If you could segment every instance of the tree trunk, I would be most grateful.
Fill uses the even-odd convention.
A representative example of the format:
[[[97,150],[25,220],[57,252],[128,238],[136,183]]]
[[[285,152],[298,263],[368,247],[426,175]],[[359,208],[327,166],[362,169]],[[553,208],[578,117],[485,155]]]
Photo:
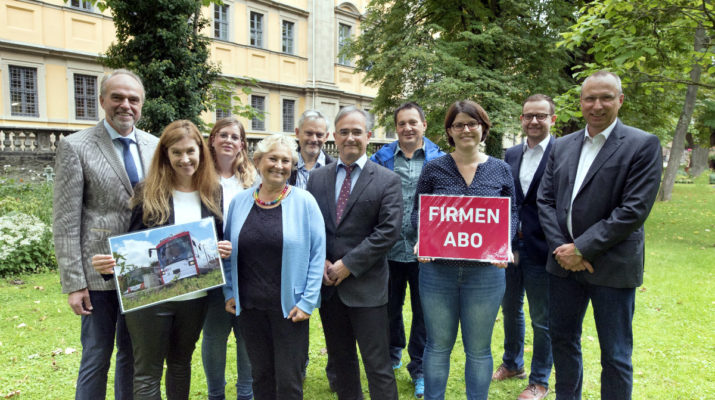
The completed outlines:
[[[690,176],[697,177],[708,168],[708,162],[709,148],[705,147],[694,147],[692,151],[690,165]]]
[[[672,195],[672,191],[680,161],[684,148],[684,143],[687,130],[691,120],[696,100],[699,82],[702,68],[700,64],[696,61],[693,65],[690,75],[691,82],[696,83],[687,86],[686,94],[682,112],[679,118],[673,138],[670,154],[665,173],[657,198],[660,201],[669,201]],[[696,29],[694,37],[694,47],[695,51],[700,52],[704,51],[705,31],[701,22]]]

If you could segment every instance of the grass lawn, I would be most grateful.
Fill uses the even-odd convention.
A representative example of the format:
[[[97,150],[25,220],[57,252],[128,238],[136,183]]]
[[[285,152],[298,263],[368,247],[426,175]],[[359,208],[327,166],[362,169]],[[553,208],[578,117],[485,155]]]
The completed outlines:
[[[706,184],[707,177],[703,176],[694,185],[676,185],[671,203],[657,203],[646,225],[646,262],[645,283],[637,292],[634,326],[634,399],[715,399],[715,378],[710,368],[715,361],[715,298],[713,294],[715,263],[715,188]],[[23,399],[69,399],[73,397],[81,350],[79,341],[80,319],[72,313],[66,302],[66,295],[61,294],[57,272],[17,277],[0,282],[0,397]],[[317,311],[311,321],[310,365],[305,385],[305,399],[334,399],[338,397],[329,393],[323,370],[326,362],[325,347],[320,320]],[[584,399],[600,399],[598,340],[590,311],[585,319],[582,343],[585,363]],[[464,355],[459,337],[452,356],[452,364],[447,399],[464,399]],[[527,381],[509,381],[491,384],[490,400],[515,399]],[[198,347],[193,358],[192,399],[206,399],[206,386]],[[397,371],[397,381],[401,399],[413,398],[409,375],[404,367]],[[501,362],[503,331],[500,319],[495,326],[492,346],[495,367]],[[227,365],[227,398],[235,398],[235,363]],[[531,331],[527,321],[527,352],[531,350]],[[229,354],[235,354],[235,343],[229,342]],[[112,397],[112,377],[107,396]],[[409,361],[405,351],[404,365]]]

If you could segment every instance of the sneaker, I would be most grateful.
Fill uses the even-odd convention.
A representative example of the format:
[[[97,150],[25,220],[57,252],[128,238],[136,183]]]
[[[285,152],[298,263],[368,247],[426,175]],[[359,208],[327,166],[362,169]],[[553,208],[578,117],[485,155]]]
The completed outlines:
[[[392,369],[395,370],[399,369],[400,367],[401,369],[402,363],[400,360],[399,362],[396,362],[398,363],[392,365]]]
[[[529,384],[519,396],[516,400],[540,400],[545,399],[549,392],[549,388],[536,384]]]
[[[414,394],[416,398],[421,399],[424,397],[424,378],[422,377],[418,377],[420,378],[417,378],[413,381],[415,388]]]
[[[506,368],[506,366],[502,363],[494,373],[493,372],[492,379],[494,381],[500,381],[512,378],[525,379],[527,375],[523,368],[515,371],[512,371]]]

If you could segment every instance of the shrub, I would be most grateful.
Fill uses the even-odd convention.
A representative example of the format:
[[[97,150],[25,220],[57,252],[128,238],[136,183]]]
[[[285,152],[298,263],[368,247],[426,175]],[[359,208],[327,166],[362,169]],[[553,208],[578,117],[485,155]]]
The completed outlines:
[[[52,232],[49,226],[34,216],[16,212],[0,216],[0,276],[5,276],[44,271],[57,268],[53,245]]]

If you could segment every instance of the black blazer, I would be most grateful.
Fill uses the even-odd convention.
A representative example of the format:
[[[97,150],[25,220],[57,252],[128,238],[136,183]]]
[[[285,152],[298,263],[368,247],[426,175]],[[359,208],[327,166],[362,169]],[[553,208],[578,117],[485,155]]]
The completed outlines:
[[[538,217],[537,198],[537,191],[555,139],[552,135],[534,175],[529,188],[522,188],[519,176],[524,149],[523,144],[516,145],[506,150],[505,157],[505,161],[510,165],[512,174],[514,180],[516,204],[519,215],[520,227],[523,238],[522,240],[526,251],[532,260],[540,260],[545,266],[548,255],[548,246]],[[514,249],[518,239],[518,235],[514,235]]]
[[[288,183],[291,185],[295,185],[297,180],[297,168],[294,168],[291,173],[290,178],[289,176]],[[336,160],[323,151],[321,150],[325,156],[325,166],[332,163],[336,161]],[[300,148],[298,148],[297,151],[300,152]]]
[[[323,286],[321,293],[322,299],[328,299],[336,293],[344,304],[351,307],[377,307],[387,303],[388,274],[389,272],[386,255],[400,236],[402,217],[402,204],[401,181],[397,174],[368,160],[351,193],[339,224],[336,223],[335,187],[338,162],[311,171],[307,189],[316,199],[321,210],[326,226],[326,257],[331,263],[341,259],[352,274],[337,286]]]
[[[582,279],[591,284],[619,288],[633,288],[642,284],[644,261],[644,232],[643,225],[652,207],[659,187],[662,167],[660,142],[656,136],[626,125],[619,120],[593,162],[573,202],[572,210],[573,238],[569,235],[566,222],[584,136],[584,129],[555,140],[538,192],[538,207],[541,224],[551,252],[561,244],[574,243],[595,270],[593,274],[586,271],[570,272],[560,267],[550,251],[547,266],[547,272],[564,277],[570,274],[580,274]]]

